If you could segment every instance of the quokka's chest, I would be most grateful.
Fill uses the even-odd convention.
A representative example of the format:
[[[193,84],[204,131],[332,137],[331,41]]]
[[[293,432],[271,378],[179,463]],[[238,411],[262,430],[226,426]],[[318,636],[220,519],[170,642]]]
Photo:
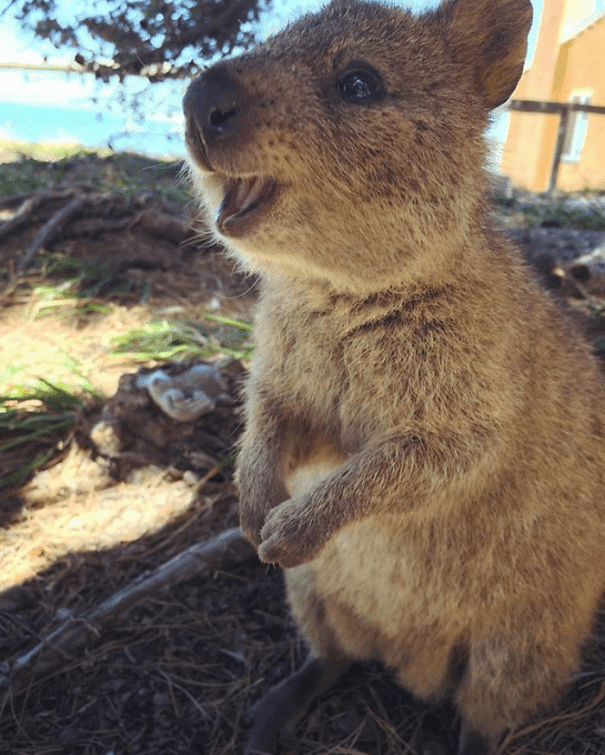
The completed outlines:
[[[406,323],[374,323],[357,328],[343,326],[339,328],[317,320],[295,331],[280,327],[277,319],[271,333],[262,334],[258,344],[257,360],[254,368],[259,380],[269,380],[275,394],[281,397],[283,407],[292,417],[305,416],[311,427],[327,428],[328,434],[339,438],[345,448],[357,447],[369,438],[390,432],[394,426],[418,422],[419,418],[441,410],[440,393],[451,394],[456,375],[464,370],[463,364],[452,365],[451,343],[440,344],[433,335],[420,340]]]

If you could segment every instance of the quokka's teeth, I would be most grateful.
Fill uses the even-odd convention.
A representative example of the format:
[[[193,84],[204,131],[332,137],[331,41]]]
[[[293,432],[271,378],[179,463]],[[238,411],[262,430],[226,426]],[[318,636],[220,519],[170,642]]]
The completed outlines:
[[[250,182],[254,183],[256,179],[245,179],[238,182],[239,183],[236,201],[236,203],[240,211],[245,208],[245,206],[250,203],[247,198],[250,191]]]
[[[222,201],[217,211],[216,218],[217,225],[220,227],[231,217],[235,215],[239,212],[239,200],[240,186],[238,181],[229,181],[225,188],[225,193]]]
[[[265,182],[258,176],[254,181],[250,187],[248,195],[245,204],[250,205],[257,201],[260,197],[262,193],[265,186]]]
[[[258,200],[262,193],[265,183],[260,177],[250,179],[240,179],[236,199],[237,212],[243,212]]]
[[[219,209],[220,215],[234,215],[245,212],[256,202],[260,199],[266,184],[261,177],[246,179],[238,179],[231,181],[227,184],[224,198]]]
[[[276,185],[274,180],[257,177],[242,179],[231,179],[226,182],[224,198],[217,212],[216,219],[217,227],[221,232],[225,232],[229,229],[233,230],[247,215],[273,196]]]

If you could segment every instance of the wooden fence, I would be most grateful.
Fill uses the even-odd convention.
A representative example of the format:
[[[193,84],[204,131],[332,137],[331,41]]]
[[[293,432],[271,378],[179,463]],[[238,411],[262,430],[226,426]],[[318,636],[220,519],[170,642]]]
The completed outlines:
[[[547,192],[552,193],[556,187],[557,179],[562,155],[567,136],[570,119],[570,113],[577,111],[595,114],[605,115],[605,106],[599,106],[577,103],[565,103],[550,101],[518,100],[512,100],[509,104],[508,109],[525,112],[534,112],[546,114],[559,114],[559,124],[557,138],[548,185]],[[604,144],[604,156],[605,154],[605,142]]]

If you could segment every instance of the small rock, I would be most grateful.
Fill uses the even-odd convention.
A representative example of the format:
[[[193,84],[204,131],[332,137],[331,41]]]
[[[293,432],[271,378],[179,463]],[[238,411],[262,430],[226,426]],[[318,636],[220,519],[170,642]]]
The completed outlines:
[[[226,386],[217,370],[213,366],[204,364],[196,364],[180,374],[171,374],[160,368],[148,373],[140,373],[135,381],[138,388],[145,388],[154,402],[165,414],[180,422],[189,422],[213,410],[216,405],[216,398],[227,390]]]

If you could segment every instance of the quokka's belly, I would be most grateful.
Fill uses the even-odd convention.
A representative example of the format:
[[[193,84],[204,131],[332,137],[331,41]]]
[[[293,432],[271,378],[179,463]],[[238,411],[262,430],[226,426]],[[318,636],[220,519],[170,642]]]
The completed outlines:
[[[455,603],[442,596],[436,597],[437,587],[418,574],[418,567],[403,555],[392,559],[393,549],[402,543],[393,543],[393,534],[370,518],[344,528],[332,538],[322,553],[311,563],[287,570],[286,579],[290,601],[296,620],[312,646],[315,635],[323,636],[323,632],[313,625],[315,620],[324,622],[339,648],[354,659],[375,659],[394,669],[403,685],[421,698],[438,698],[448,691],[453,665],[459,656],[462,642],[464,617],[457,611]]]
[[[322,438],[308,440],[304,439],[291,438],[283,452],[282,465],[286,489],[291,497],[299,497],[308,492],[331,473],[346,462],[347,456],[336,444]]]
[[[423,516],[402,515],[398,518],[373,515],[345,526],[331,538],[322,552],[312,562],[286,571],[286,582],[290,604],[300,629],[312,647],[321,645],[326,634],[333,636],[338,647],[354,659],[377,659],[396,670],[403,685],[422,698],[439,697],[447,690],[454,665],[460,655],[467,627],[476,623],[473,595],[477,588],[474,577],[469,580],[469,574],[478,574],[469,561],[463,573],[453,565],[462,561],[459,550],[465,548],[464,542],[458,541],[453,552],[436,551],[427,546],[426,532],[436,530]],[[317,441],[308,448],[291,445],[284,460],[284,474],[288,491],[292,497],[302,496],[345,462],[347,457],[334,444]]]

